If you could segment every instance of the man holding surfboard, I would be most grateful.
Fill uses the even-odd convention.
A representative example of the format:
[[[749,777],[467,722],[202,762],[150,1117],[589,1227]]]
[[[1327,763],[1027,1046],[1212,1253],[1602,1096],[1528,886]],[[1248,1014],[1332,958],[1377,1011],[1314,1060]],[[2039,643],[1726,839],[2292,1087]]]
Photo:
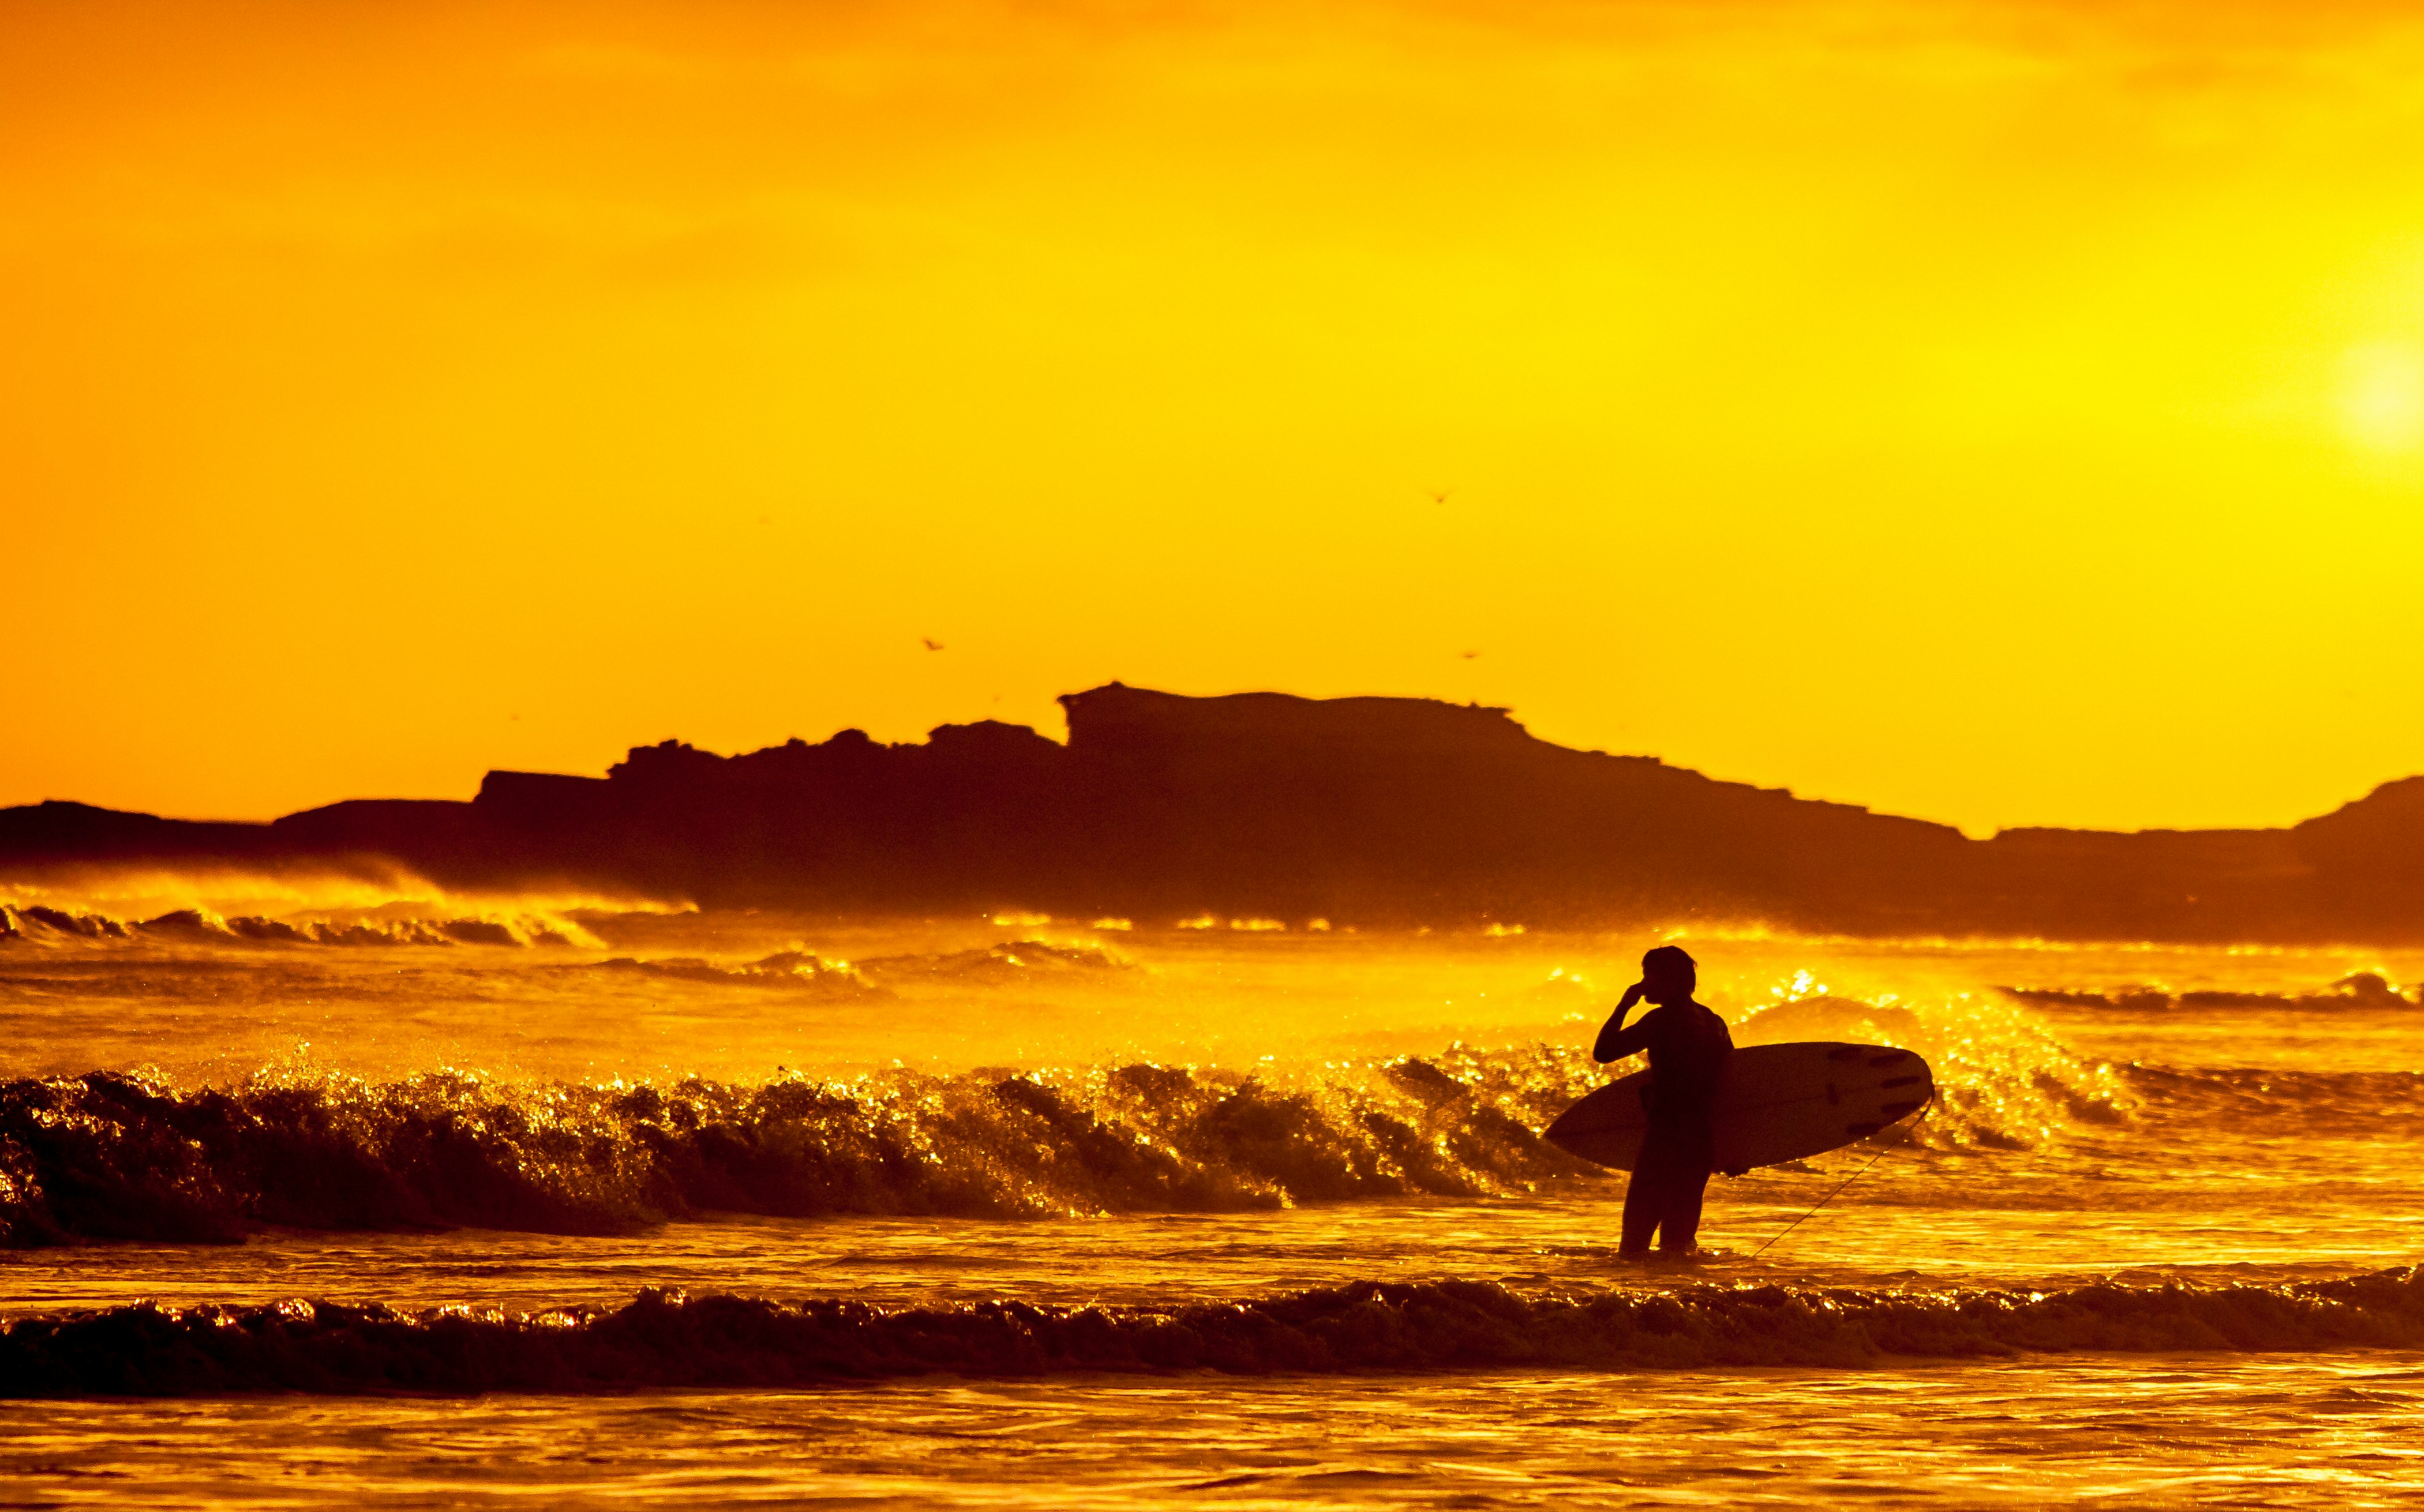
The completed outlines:
[[[1630,1257],[1648,1253],[1654,1234],[1664,1254],[1693,1253],[1705,1189],[1714,1164],[1714,1106],[1732,1043],[1724,1020],[1692,997],[1697,986],[1696,962],[1679,947],[1651,948],[1642,959],[1642,979],[1627,989],[1595,1042],[1594,1058],[1603,1064],[1648,1051],[1651,1077],[1642,1095],[1648,1122],[1624,1201],[1619,1254]],[[1623,1025],[1629,1011],[1644,999],[1655,1006],[1629,1029]]]

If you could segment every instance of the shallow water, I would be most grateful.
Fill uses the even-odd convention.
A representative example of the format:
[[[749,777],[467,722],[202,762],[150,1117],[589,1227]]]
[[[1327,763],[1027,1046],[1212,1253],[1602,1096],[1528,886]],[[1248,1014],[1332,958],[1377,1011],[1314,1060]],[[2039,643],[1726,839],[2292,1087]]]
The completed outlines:
[[[361,1506],[833,1504],[1300,1507],[1310,1504],[1477,1507],[1573,1504],[1639,1506],[1861,1504],[1890,1507],[2413,1505],[2418,1486],[2424,1355],[2064,1361],[1876,1371],[1459,1376],[1379,1379],[932,1381],[805,1393],[694,1393],[578,1399],[506,1395],[469,1401],[298,1399],[25,1404],[0,1421],[0,1505],[293,1506],[340,1500]]]
[[[1103,1375],[1077,1359],[1020,1380],[922,1373],[879,1384],[670,1392],[646,1374],[584,1393],[423,1401],[375,1395],[27,1402],[11,1409],[0,1504],[729,1501],[1530,1503],[2384,1504],[2424,1492],[2414,1450],[2424,1317],[2396,1286],[2352,1324],[2292,1289],[2413,1265],[2424,1216],[2424,1009],[2342,979],[2369,971],[2414,999],[2424,954],[1838,943],[1717,933],[1683,938],[1741,1042],[1838,1037],[1905,1044],[1930,1058],[1946,1099],[1908,1136],[1713,1186],[1701,1264],[1631,1266],[1611,1254],[1619,1184],[1539,1149],[1527,1133],[1598,1076],[1577,1056],[1651,938],[1102,929],[1024,918],[873,925],[801,917],[592,915],[500,919],[488,938],[567,943],[339,946],[232,939],[212,921],[87,935],[31,922],[0,947],[0,1074],[23,1078],[151,1068],[133,1083],[12,1082],[15,1249],[0,1253],[0,1313],[30,1320],[152,1299],[167,1310],[309,1297],[392,1308],[409,1344],[426,1309],[613,1318],[645,1286],[811,1306],[827,1297],[929,1311],[1002,1299],[1150,1321],[1210,1301],[1284,1311],[1323,1289],[1487,1281],[1516,1310],[1671,1293],[1716,1319],[1742,1297],[1906,1298],[1970,1320],[1957,1361],[1858,1349],[1823,1365],[1639,1369],[1635,1345],[1611,1345],[1587,1368],[1450,1363],[1415,1372]],[[2096,1328],[2013,1322],[2075,1295],[2097,1297]],[[333,1325],[299,1314],[276,1326],[318,1349]],[[393,929],[403,906],[320,919]],[[2111,1317],[2166,1320],[2132,1342]]]

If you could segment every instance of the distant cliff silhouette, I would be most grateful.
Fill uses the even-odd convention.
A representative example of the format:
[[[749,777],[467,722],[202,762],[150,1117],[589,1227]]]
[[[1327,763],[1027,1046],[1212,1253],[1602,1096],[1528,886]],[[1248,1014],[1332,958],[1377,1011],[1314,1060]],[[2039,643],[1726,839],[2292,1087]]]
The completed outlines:
[[[259,824],[187,822],[55,802],[0,811],[0,881],[99,867],[405,869],[454,889],[582,888],[729,906],[908,913],[1015,907],[1164,920],[1200,912],[1385,925],[1505,920],[1555,926],[1739,919],[1817,932],[2392,944],[2424,941],[2424,777],[2391,783],[2331,814],[2285,830],[2117,833],[2030,828],[1973,841],[1951,827],[1704,777],[1650,758],[1581,752],[1536,740],[1501,709],[1391,697],[1314,700],[1268,692],[1197,699],[1113,684],[1066,697],[1068,744],[999,722],[941,726],[922,744],[881,745],[855,729],[726,758],[675,742],[634,749],[603,778],[494,772],[471,802],[351,801]]]

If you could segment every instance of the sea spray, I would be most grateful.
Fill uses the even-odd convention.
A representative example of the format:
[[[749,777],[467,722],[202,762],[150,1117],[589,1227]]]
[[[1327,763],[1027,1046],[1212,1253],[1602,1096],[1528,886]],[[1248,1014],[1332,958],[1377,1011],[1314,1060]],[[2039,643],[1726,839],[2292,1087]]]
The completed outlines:
[[[313,946],[360,948],[487,946],[518,949],[534,946],[602,949],[602,943],[581,923],[560,915],[521,912],[391,918],[227,915],[200,907],[176,909],[144,919],[123,919],[36,904],[0,905],[0,941],[35,945],[116,945],[132,947],[260,949],[265,947]]]
[[[1806,970],[1778,991],[1778,1000],[1742,1016],[1731,1027],[1738,1046],[1814,1040],[1891,1044],[1927,1058],[1939,1090],[1939,1106],[1906,1138],[1938,1148],[1963,1144],[2017,1150],[2055,1137],[2065,1125],[2119,1123],[2141,1100],[2129,1075],[2117,1066],[2083,1058],[2065,1044],[2028,1009],[2004,999],[1963,993],[1932,1001],[1906,1001],[1890,995],[1875,1002],[1827,995],[1822,986],[1803,996],[1792,995],[1811,985]]]

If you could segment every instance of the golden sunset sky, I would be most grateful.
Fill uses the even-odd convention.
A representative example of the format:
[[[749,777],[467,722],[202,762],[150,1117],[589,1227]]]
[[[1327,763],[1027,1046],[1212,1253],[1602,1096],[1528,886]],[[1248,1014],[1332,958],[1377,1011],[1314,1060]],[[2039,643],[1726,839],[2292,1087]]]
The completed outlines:
[[[1112,678],[1179,691],[1414,693],[1508,705],[1537,734],[1967,826],[2286,823],[2424,768],[2424,35],[2410,7],[2329,4],[11,4],[0,5],[0,587],[10,646],[0,804],[60,797],[198,816],[259,817],[348,796],[466,796],[489,766],[598,772],[628,745],[675,736],[726,751],[859,724],[884,740],[984,716],[1060,727],[1051,696]]]

